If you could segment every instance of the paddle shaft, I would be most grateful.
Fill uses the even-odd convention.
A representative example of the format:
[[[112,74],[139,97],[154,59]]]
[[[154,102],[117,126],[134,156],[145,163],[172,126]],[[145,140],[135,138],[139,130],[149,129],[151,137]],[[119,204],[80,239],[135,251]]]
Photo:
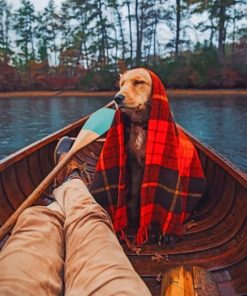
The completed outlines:
[[[88,130],[81,130],[72,147],[65,157],[61,159],[61,160],[54,168],[44,179],[36,188],[25,200],[16,210],[9,218],[0,229],[0,240],[4,238],[6,234],[10,231],[17,221],[21,213],[27,208],[33,205],[33,204],[40,196],[43,192],[50,184],[58,174],[62,168],[66,165],[71,158],[77,151],[86,146],[95,140],[100,136],[96,133]]]

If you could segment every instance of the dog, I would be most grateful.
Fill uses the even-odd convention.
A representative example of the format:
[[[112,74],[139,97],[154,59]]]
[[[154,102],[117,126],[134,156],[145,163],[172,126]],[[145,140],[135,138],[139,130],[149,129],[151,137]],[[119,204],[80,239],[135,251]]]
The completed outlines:
[[[114,99],[118,108],[119,108],[124,115],[126,126],[126,132],[125,137],[127,148],[127,163],[129,178],[129,187],[127,195],[128,215],[133,224],[139,223],[140,190],[144,171],[147,129],[151,106],[152,80],[150,74],[144,69],[134,69],[126,72],[120,76],[119,86],[120,88],[119,92],[115,95]]]

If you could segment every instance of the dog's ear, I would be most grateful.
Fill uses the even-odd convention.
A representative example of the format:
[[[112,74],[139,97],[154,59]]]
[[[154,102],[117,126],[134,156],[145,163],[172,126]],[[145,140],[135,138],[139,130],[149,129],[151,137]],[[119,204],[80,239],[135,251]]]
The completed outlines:
[[[116,77],[116,81],[115,85],[116,87],[120,87],[120,82],[123,75],[119,73],[118,75],[120,76],[117,78]]]
[[[119,74],[118,87],[120,87],[120,83],[123,76],[123,74]]]

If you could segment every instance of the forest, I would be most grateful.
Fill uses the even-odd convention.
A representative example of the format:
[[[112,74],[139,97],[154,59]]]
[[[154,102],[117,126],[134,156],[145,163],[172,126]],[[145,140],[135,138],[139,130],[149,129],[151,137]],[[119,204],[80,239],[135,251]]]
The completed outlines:
[[[110,90],[117,88],[118,74],[133,67],[146,67],[156,72],[168,88],[247,88],[247,7],[245,0],[93,0],[62,0],[60,7],[56,6],[54,0],[50,0],[43,10],[37,11],[30,0],[21,0],[21,5],[17,8],[12,7],[6,0],[0,0],[0,91],[29,90],[66,90],[70,89],[91,91]]]

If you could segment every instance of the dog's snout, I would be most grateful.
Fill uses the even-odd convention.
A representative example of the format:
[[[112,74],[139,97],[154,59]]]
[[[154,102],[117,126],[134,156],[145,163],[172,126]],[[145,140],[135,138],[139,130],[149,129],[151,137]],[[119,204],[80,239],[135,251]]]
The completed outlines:
[[[125,96],[121,94],[117,94],[114,98],[114,100],[115,100],[117,104],[121,104],[125,97]]]

